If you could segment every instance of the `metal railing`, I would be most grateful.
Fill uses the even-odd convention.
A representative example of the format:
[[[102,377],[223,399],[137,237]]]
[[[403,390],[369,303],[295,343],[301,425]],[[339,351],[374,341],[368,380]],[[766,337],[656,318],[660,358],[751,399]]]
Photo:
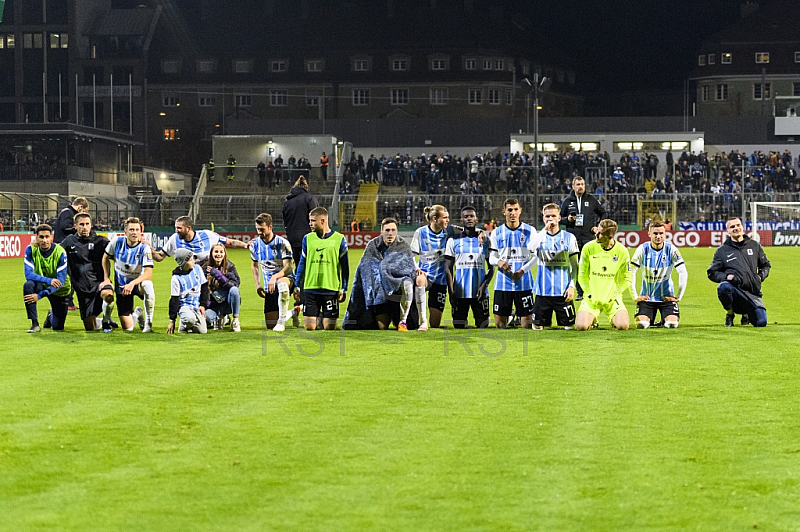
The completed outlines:
[[[27,231],[41,223],[53,223],[61,210],[68,206],[74,198],[55,194],[34,194],[10,192],[0,192],[0,221],[5,231]],[[136,203],[128,199],[87,197],[90,205],[89,212],[92,216],[94,225],[98,230],[116,230],[120,228],[123,220],[129,216],[137,216],[140,211]]]

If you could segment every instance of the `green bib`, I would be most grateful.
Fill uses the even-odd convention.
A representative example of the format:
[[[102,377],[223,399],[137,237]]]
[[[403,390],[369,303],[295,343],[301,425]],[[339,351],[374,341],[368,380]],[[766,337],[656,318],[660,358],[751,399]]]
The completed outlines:
[[[330,237],[323,239],[319,238],[315,232],[310,232],[306,238],[306,259],[303,286],[304,290],[315,289],[324,289],[338,292],[341,288],[341,265],[339,259],[341,245],[344,235],[335,231]]]
[[[53,251],[46,259],[42,254],[39,248],[35,246],[31,246],[31,253],[34,264],[34,271],[38,274],[44,277],[54,278],[58,277],[57,273],[58,263],[62,254],[66,253],[64,249],[58,244],[53,244]],[[65,284],[53,294],[57,296],[63,297],[69,294],[71,290],[71,284],[69,276],[67,276]]]

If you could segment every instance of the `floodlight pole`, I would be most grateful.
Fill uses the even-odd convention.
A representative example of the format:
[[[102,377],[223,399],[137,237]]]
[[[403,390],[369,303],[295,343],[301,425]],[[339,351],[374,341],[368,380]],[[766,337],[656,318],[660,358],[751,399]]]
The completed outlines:
[[[534,81],[533,85],[534,91],[534,103],[533,107],[534,117],[534,207],[535,212],[534,215],[534,220],[538,219],[539,203],[539,191],[540,181],[539,177],[540,167],[538,159],[538,139],[539,125],[538,118],[539,96],[539,74],[537,70],[534,74]]]

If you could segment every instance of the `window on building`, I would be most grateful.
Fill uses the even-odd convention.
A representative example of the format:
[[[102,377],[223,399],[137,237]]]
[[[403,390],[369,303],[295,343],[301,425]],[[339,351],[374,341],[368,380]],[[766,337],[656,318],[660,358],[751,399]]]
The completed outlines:
[[[701,86],[700,90],[701,94],[701,101],[705,102],[709,100],[709,86]]]
[[[270,90],[270,106],[275,107],[283,107],[288,105],[288,94],[286,90]]]
[[[394,59],[392,62],[392,70],[395,71],[407,71],[408,69],[408,60],[404,59]]]
[[[305,98],[306,106],[311,107],[319,107],[320,103],[321,95],[321,91],[308,89],[306,90],[306,94]]]
[[[793,96],[795,97],[799,97],[800,95],[800,82],[793,82]]]
[[[365,106],[369,105],[370,101],[370,89],[352,89],[352,100],[353,106]]]
[[[496,59],[495,61],[494,59],[494,70],[504,70],[505,63],[504,60],[500,59]]]
[[[199,107],[216,107],[216,95],[212,93],[198,93],[198,103]]]
[[[431,62],[431,69],[435,71],[444,71],[448,69],[447,59],[433,59]]]
[[[252,93],[235,93],[234,96],[234,101],[235,107],[252,107]]]
[[[483,70],[491,70],[492,66],[492,62],[491,59],[485,59],[483,62]]]
[[[306,68],[307,72],[323,72],[323,64],[322,60],[308,60],[306,63]]]
[[[721,63],[724,64],[731,64],[732,62],[732,53],[722,53],[721,56]]]
[[[370,70],[370,60],[366,59],[355,59],[352,64],[353,66],[353,70],[357,72],[364,72]]]
[[[391,98],[391,105],[407,105],[409,101],[409,89],[392,89],[390,94]]]
[[[753,83],[753,99],[758,100],[770,99],[771,95],[771,83]]]
[[[180,67],[179,61],[175,60],[163,60],[162,63],[162,73],[169,74],[177,74],[179,71],[179,65]]]
[[[728,96],[728,84],[718,84],[716,87],[716,101],[723,101],[727,100]]]
[[[446,105],[448,97],[448,88],[430,88],[430,105]]]
[[[179,140],[180,138],[179,133],[179,129],[175,128],[164,128],[164,140],[168,141]]]
[[[769,52],[759,52],[755,53],[755,62],[761,64],[765,64],[770,62],[770,56]]]
[[[0,49],[12,49],[15,47],[15,43],[14,34],[0,34]]]
[[[287,62],[283,60],[274,60],[270,62],[270,72],[286,72],[287,68]]]
[[[478,88],[470,88],[468,92],[468,103],[472,105],[478,105],[482,103],[482,89]]]
[[[180,105],[179,93],[173,92],[163,92],[162,95],[162,105],[165,107],[176,107]]]
[[[197,63],[197,71],[200,73],[211,73],[215,72],[216,68],[216,62],[213,60],[199,60]]]
[[[522,74],[527,76],[527,74],[528,76],[530,71],[530,67],[528,64],[524,64],[523,66],[522,64]]]
[[[488,103],[491,105],[500,105],[500,89],[488,89]]]
[[[706,64],[706,56],[703,54],[702,54],[698,56],[698,66],[705,66]]]
[[[466,58],[464,66],[465,70],[475,70],[476,68],[477,60],[473,58]]]
[[[234,63],[234,73],[248,73],[252,72],[252,61],[248,60],[235,60]]]
[[[23,33],[23,47],[27,49],[39,49],[43,48],[43,35],[40,33]]]
[[[708,65],[714,65],[716,62],[716,55],[714,54],[708,54],[707,61]]]
[[[513,92],[510,88],[505,91],[505,104],[509,106],[513,104]]]
[[[68,33],[50,33],[50,49],[68,49]]]

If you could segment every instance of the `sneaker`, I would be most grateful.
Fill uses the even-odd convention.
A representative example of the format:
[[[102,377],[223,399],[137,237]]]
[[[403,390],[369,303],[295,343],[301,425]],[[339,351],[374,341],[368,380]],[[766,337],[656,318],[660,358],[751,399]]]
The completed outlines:
[[[111,319],[108,323],[112,329],[115,329],[119,327],[119,325],[115,320]]]
[[[240,322],[238,317],[234,317],[231,323],[231,327],[233,332],[241,332]]]
[[[222,330],[224,325],[224,317],[220,316],[214,321],[214,325],[213,329],[216,330]]]
[[[113,326],[108,322],[103,322],[102,325],[102,331],[105,333],[111,333],[113,330]]]
[[[301,310],[301,306],[298,305],[293,308],[292,323],[295,328],[299,328],[300,326],[300,322],[299,317]]]
[[[727,327],[733,327],[734,325],[734,314],[726,314],[726,316],[724,326]]]
[[[36,326],[32,326],[29,330],[28,328],[27,333],[38,333],[42,330],[41,329],[38,325]]]
[[[44,321],[43,328],[47,329],[52,327],[51,319],[52,315],[52,311],[48,310],[46,317]]]
[[[147,322],[142,329],[142,332],[145,333],[152,333],[154,332],[152,328],[152,322]]]
[[[285,328],[285,323],[280,321],[278,321],[273,328],[273,332],[284,332]]]
[[[69,311],[75,311],[79,310],[79,307],[75,305],[69,305],[68,308]]]
[[[428,331],[428,325],[426,321],[425,323],[421,324],[418,329],[420,331]]]
[[[744,314],[746,315],[742,315],[741,320],[741,325],[745,326],[746,325],[750,325],[750,323],[748,315]]]
[[[144,315],[143,308],[138,306],[134,309],[133,316],[138,322],[139,328],[143,330],[146,324]]]
[[[404,320],[405,321],[401,321],[398,326],[398,332],[408,332],[406,321]]]

